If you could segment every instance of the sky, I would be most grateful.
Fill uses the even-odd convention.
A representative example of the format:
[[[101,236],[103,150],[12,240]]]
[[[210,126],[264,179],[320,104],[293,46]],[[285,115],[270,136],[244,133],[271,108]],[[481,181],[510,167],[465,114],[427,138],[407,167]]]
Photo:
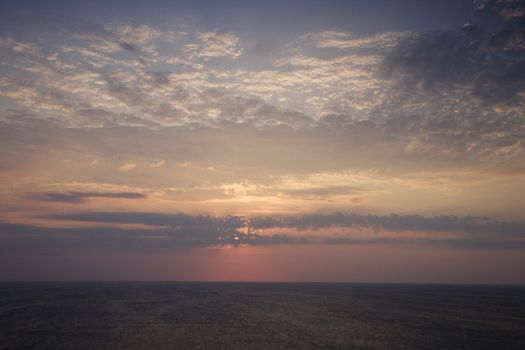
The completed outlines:
[[[217,1],[4,1],[0,1],[0,280],[281,281],[525,284],[525,89],[525,0]]]

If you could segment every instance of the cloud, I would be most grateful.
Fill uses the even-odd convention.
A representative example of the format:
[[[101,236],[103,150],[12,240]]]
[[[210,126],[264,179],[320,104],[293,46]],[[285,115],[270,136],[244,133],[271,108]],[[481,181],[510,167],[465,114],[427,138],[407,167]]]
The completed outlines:
[[[473,0],[473,6],[475,11],[490,10],[495,11],[507,21],[518,20],[522,20],[525,16],[525,0]]]
[[[190,43],[185,46],[184,51],[187,56],[191,59],[201,59],[205,61],[215,58],[222,57],[227,57],[232,59],[236,59],[242,54],[243,50],[239,45],[239,37],[238,37],[232,33],[221,33],[217,31],[208,31],[206,32],[200,32],[195,35],[199,42],[195,43]]]
[[[123,126],[154,129],[175,127],[188,128],[202,127],[231,128],[233,123],[261,129],[276,126],[287,126],[297,129],[316,128],[310,133],[331,138],[341,130],[355,138],[360,132],[373,133],[376,137],[362,141],[376,148],[383,144],[380,133],[407,141],[404,145],[389,145],[403,158],[421,157],[490,162],[519,162],[524,144],[519,114],[524,112],[521,102],[522,76],[518,60],[512,61],[509,55],[518,55],[520,38],[518,29],[488,39],[490,50],[481,44],[480,38],[488,35],[463,30],[447,34],[379,33],[373,36],[361,37],[349,32],[325,31],[299,36],[288,45],[288,50],[276,50],[265,58],[267,65],[264,69],[250,70],[245,68],[217,67],[210,61],[161,53],[153,59],[157,64],[145,66],[133,57],[99,51],[90,46],[95,40],[90,36],[83,42],[70,42],[64,38],[57,53],[52,46],[44,47],[19,39],[5,42],[28,57],[41,56],[37,65],[33,60],[14,59],[8,63],[15,71],[22,70],[32,72],[27,79],[22,73],[0,78],[4,95],[20,110],[33,117],[22,119],[11,112],[3,114],[2,119],[10,123],[40,123],[44,120],[64,127],[81,129]],[[216,39],[223,43],[242,43],[220,31],[206,32],[195,30],[195,35],[183,35],[174,52],[184,53],[186,43],[199,46],[205,42],[212,46]],[[463,37],[456,46],[463,48],[468,38],[475,38],[475,45],[465,52],[488,50],[488,55],[474,54],[474,68],[469,68],[462,51],[449,44],[449,38]],[[162,40],[164,33],[158,29],[141,27],[131,38],[139,45],[148,45],[155,40]],[[446,37],[441,47],[446,49],[445,57],[439,58],[437,47],[428,55],[426,48],[416,49],[429,37],[428,45],[435,48],[436,37],[442,34]],[[111,29],[123,37],[141,26],[113,25]],[[79,47],[97,55],[82,55],[65,48]],[[391,73],[380,78],[376,73],[380,66]],[[493,63],[482,61],[482,57],[491,57]],[[492,101],[493,109],[486,108],[486,101]],[[333,129],[328,134],[322,130],[327,126]],[[496,62],[508,62],[512,64],[498,66]],[[479,67],[484,65],[486,69],[482,73]]]
[[[55,26],[58,31],[68,35],[72,35],[76,38],[89,41],[89,47],[95,51],[107,54],[111,54],[123,50],[138,55],[145,56],[149,55],[143,46],[158,37],[160,33],[154,29],[146,25],[133,26],[125,24],[104,26],[89,21],[69,18],[68,17],[46,14],[47,20]]]
[[[117,170],[123,172],[127,172],[133,170],[137,166],[134,162],[128,161],[120,166]]]
[[[84,213],[66,214],[53,216],[55,219],[64,220],[104,223],[127,223],[148,225],[157,226],[162,226],[183,227],[192,231],[197,231],[202,228],[205,231],[210,230],[214,230],[218,231],[232,229],[236,229],[244,226],[244,222],[242,217],[236,216],[217,217],[209,216],[195,216],[182,214],[149,213],[145,212],[88,212]]]
[[[154,168],[158,168],[163,166],[167,163],[166,162],[165,160],[161,160],[153,162],[150,165],[150,167]]]
[[[410,38],[401,43],[385,57],[382,66],[385,76],[395,80],[402,86],[409,88],[437,92],[443,94],[449,92],[459,93],[472,101],[472,96],[488,103],[518,103],[521,99],[520,94],[525,90],[525,27],[512,22],[505,25],[503,29],[496,32],[486,32],[472,24],[465,26],[460,30],[421,34]]]
[[[170,77],[172,73],[173,72],[165,71],[151,71],[147,73],[151,78],[154,83],[160,85],[169,85],[170,83]]]
[[[503,238],[514,237],[525,238],[525,222],[507,222],[490,220],[486,218],[469,216],[461,217],[444,215],[433,217],[426,217],[418,215],[402,215],[392,214],[387,216],[367,215],[348,213],[320,214],[312,214],[296,216],[257,216],[253,217],[231,216],[222,217],[200,216],[194,216],[182,214],[147,213],[137,212],[87,212],[49,216],[52,219],[101,223],[124,224],[164,225],[174,227],[182,227],[194,229],[214,229],[218,231],[237,230],[244,228],[251,230],[289,228],[300,230],[317,230],[335,227],[346,228],[370,228],[375,230],[398,231],[422,231],[467,233],[474,235],[491,234],[495,238]]]
[[[125,73],[119,73],[117,72],[112,74],[108,74],[105,81],[108,94],[114,97],[122,102],[126,105],[134,106],[138,106],[142,105],[145,101],[146,97],[138,87],[132,87],[128,79],[129,75]]]
[[[486,218],[468,216],[460,217],[444,215],[433,217],[426,217],[418,215],[400,215],[392,214],[388,216],[364,215],[349,213],[336,213],[334,214],[313,214],[294,217],[255,217],[250,219],[250,225],[255,229],[284,228],[293,228],[299,230],[312,230],[334,227],[341,227],[345,228],[360,227],[370,228],[376,230],[401,231],[425,231],[448,232],[461,232],[476,235],[489,234],[502,237],[518,237],[525,238],[525,222],[509,222],[493,221]]]
[[[465,249],[525,249],[525,222],[501,222],[471,217],[452,217],[448,216],[426,217],[414,215],[399,215],[381,216],[338,213],[332,214],[314,214],[291,217],[280,217],[276,216],[256,217],[226,216],[220,217],[138,212],[85,212],[48,216],[47,219],[84,223],[85,227],[65,228],[54,228],[15,224],[0,223],[0,233],[1,249],[52,251],[68,249],[90,249],[94,248],[136,250],[160,250],[172,247],[202,247],[234,245],[327,244],[331,245],[348,244],[398,244],[448,246]],[[376,232],[354,233],[341,231],[342,228],[360,228],[381,230]],[[403,231],[424,231],[424,235],[415,236],[396,233]],[[142,224],[143,228],[121,228],[118,224]],[[330,227],[340,228],[335,231],[318,231]],[[444,235],[432,235],[429,231],[440,232]],[[295,229],[297,233],[291,233],[285,229]],[[105,224],[111,226],[99,226]]]
[[[385,50],[394,47],[402,40],[412,35],[410,32],[384,32],[371,36],[363,37],[350,32],[328,31],[322,31],[324,32],[310,33],[300,36],[299,41],[316,48],[333,48],[341,50],[345,50],[349,49],[356,50],[369,50],[371,49],[384,51]]]
[[[142,199],[147,197],[144,194],[135,192],[79,192],[74,191],[70,192],[51,192],[41,193],[29,196],[27,198],[43,201],[58,202],[77,203],[84,202],[90,199],[95,198],[103,198],[126,199]]]
[[[354,187],[346,186],[328,186],[324,187],[311,187],[292,189],[285,189],[281,192],[290,196],[303,198],[314,199],[321,199],[334,196],[345,196],[353,194],[357,194],[363,191],[363,189]]]
[[[172,248],[196,248],[231,245],[236,246],[243,244],[259,245],[280,244],[296,244],[303,243],[304,239],[275,235],[271,237],[249,235],[228,229],[220,230],[215,227],[209,227],[205,224],[200,224],[165,228],[147,229],[133,229],[113,227],[51,228],[43,227],[0,223],[0,252],[38,252],[42,253],[75,252],[95,249],[99,250],[120,251],[160,251]],[[203,218],[204,223],[207,218]]]
[[[146,44],[159,37],[161,33],[153,28],[147,25],[142,24],[137,26],[125,25],[118,25],[110,30],[118,36],[121,41],[129,43],[132,43],[132,45],[142,45]]]

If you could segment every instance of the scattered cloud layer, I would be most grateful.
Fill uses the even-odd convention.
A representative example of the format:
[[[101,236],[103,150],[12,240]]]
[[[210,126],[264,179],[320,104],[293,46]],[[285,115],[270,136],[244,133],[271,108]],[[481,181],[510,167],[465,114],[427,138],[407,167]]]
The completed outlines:
[[[0,79],[2,95],[9,103],[2,107],[1,122],[6,129],[21,124],[51,123],[60,127],[84,129],[121,126],[147,129],[212,127],[223,128],[225,123],[252,125],[257,128],[287,126],[298,130],[312,128],[344,128],[353,133],[366,129],[370,133],[381,133],[408,141],[401,152],[428,157],[446,157],[483,161],[522,162],[524,130],[521,121],[524,109],[524,31],[516,18],[496,32],[485,31],[474,22],[457,30],[434,33],[386,32],[366,36],[335,30],[306,33],[274,50],[254,70],[249,57],[242,56],[244,42],[236,34],[217,30],[206,31],[185,27],[177,31],[157,29],[147,25],[115,24],[101,25],[63,20],[57,22],[52,44],[44,45],[38,40],[6,35],[0,39],[3,61],[11,70]],[[123,171],[133,170],[131,162],[118,166]]]

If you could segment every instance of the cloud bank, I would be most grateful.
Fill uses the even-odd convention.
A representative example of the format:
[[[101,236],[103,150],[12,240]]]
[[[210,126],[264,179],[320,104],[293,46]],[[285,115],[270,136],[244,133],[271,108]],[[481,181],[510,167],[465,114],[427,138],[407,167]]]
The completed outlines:
[[[525,249],[525,223],[489,220],[485,218],[448,216],[426,217],[415,215],[391,215],[387,216],[363,215],[349,213],[315,214],[296,216],[267,216],[251,217],[231,216],[219,217],[137,212],[79,212],[45,217],[54,221],[82,223],[80,227],[46,227],[3,223],[0,228],[2,245],[4,249],[21,251],[62,251],[66,249],[79,249],[83,250],[102,249],[132,251],[161,251],[173,248],[194,248],[247,245],[304,245],[321,244],[336,245],[359,244],[393,244],[454,247],[480,249]],[[123,227],[122,224],[140,224],[140,227]]]

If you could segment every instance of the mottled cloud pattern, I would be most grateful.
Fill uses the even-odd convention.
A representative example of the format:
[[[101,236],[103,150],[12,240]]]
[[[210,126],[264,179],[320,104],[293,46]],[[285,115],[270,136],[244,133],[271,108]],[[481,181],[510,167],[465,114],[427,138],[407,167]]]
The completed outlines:
[[[443,94],[450,90],[481,101],[492,104],[501,103],[521,103],[525,80],[524,70],[525,54],[525,14],[521,15],[516,14],[506,22],[503,28],[495,32],[488,32],[469,21],[465,22],[462,28],[454,31],[418,35],[400,44],[385,58],[384,69],[388,76],[399,80],[404,86]]]

